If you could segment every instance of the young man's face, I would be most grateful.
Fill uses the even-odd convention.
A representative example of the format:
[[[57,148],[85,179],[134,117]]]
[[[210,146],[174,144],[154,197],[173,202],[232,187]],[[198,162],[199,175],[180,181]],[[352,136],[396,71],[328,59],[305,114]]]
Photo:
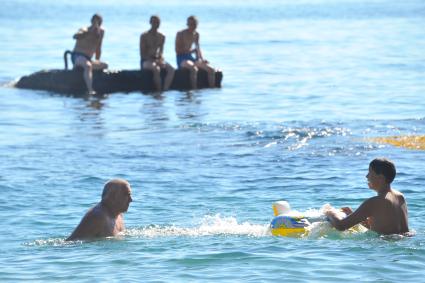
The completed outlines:
[[[189,29],[194,31],[195,30],[196,30],[198,22],[197,24],[197,21],[195,19],[189,18],[187,21],[187,25]]]
[[[369,188],[375,190],[382,187],[386,183],[385,176],[381,174],[378,174],[370,167],[367,175],[366,176],[368,183]]]
[[[101,20],[99,18],[95,17],[92,19],[92,25],[97,28],[101,26]]]
[[[160,19],[156,17],[152,17],[150,21],[152,28],[157,29],[159,28],[160,24]]]

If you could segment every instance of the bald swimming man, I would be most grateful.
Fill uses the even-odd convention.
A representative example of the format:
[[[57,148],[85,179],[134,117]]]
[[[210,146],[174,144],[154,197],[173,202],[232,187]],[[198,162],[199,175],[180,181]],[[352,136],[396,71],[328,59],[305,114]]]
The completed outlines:
[[[129,205],[132,200],[130,183],[123,179],[112,179],[105,184],[102,195],[102,200],[88,211],[74,231],[66,240],[70,241],[104,237],[115,236],[119,233],[125,230],[124,222],[122,214],[128,210]]]

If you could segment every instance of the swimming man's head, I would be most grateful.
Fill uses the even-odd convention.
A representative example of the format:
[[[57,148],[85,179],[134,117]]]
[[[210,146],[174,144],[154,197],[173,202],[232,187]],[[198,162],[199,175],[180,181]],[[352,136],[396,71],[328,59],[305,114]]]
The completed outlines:
[[[112,179],[105,184],[102,195],[102,202],[108,205],[112,209],[120,213],[128,210],[129,205],[132,201],[130,184],[124,179]]]

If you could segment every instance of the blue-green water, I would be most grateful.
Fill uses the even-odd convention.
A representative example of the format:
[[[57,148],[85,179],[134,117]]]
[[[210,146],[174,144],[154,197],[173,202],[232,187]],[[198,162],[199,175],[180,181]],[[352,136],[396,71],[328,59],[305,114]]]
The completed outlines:
[[[422,282],[425,274],[424,168],[425,152],[369,142],[366,138],[399,135],[425,135],[425,28],[425,4],[422,0],[402,1],[204,1],[106,1],[47,1],[5,0],[0,10],[0,163],[0,211],[3,223],[0,238],[0,281],[71,281],[202,282],[206,281],[367,282]],[[224,71],[223,88],[188,93],[171,91],[159,96],[119,93],[97,100],[66,97],[51,93],[10,88],[8,84],[21,76],[46,68],[62,68],[62,52],[73,47],[72,35],[81,25],[86,25],[94,11],[103,14],[106,31],[102,57],[114,69],[136,69],[139,63],[138,42],[140,33],[149,28],[148,19],[152,13],[162,17],[161,29],[167,37],[165,56],[174,66],[174,34],[185,26],[185,18],[193,13],[200,19],[199,29],[205,57]],[[416,235],[410,238],[382,238],[372,233],[343,233],[335,231],[322,222],[305,238],[273,238],[266,228],[272,217],[271,203],[284,198],[299,212],[318,214],[324,204],[358,206],[364,199],[375,195],[367,186],[365,177],[370,160],[380,156],[388,157],[396,163],[398,174],[393,186],[404,193],[408,202],[410,227]],[[111,177],[127,178],[132,184],[134,200],[125,218],[128,231],[118,238],[84,243],[65,243],[64,239],[71,233],[87,209],[99,200],[103,184]]]

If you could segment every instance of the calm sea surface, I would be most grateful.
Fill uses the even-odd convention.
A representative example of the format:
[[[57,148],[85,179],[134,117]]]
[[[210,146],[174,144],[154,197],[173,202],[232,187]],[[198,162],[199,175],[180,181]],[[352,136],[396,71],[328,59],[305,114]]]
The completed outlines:
[[[0,210],[3,230],[0,235],[0,282],[37,281],[232,282],[359,282],[425,282],[425,213],[424,174],[425,152],[371,142],[367,138],[400,135],[425,135],[425,2],[421,0],[391,1],[332,1],[316,0],[294,1],[109,1],[5,0],[0,7]],[[15,89],[9,85],[21,76],[43,69],[63,68],[62,52],[73,47],[72,35],[80,27],[88,24],[94,11],[103,14],[106,32],[102,56],[112,69],[137,69],[139,65],[139,34],[149,28],[148,19],[151,14],[160,14],[161,30],[166,35],[165,58],[175,66],[173,45],[176,32],[185,27],[185,18],[191,14],[198,15],[203,55],[224,72],[223,88],[190,92],[169,91],[160,95],[145,95],[138,92],[113,94],[100,99],[75,98],[42,91]],[[410,227],[416,236],[408,238],[378,236],[373,233],[341,233],[329,228],[327,223],[318,223],[307,237],[299,238],[272,237],[268,229],[274,201],[285,199],[299,212],[319,215],[323,204],[358,207],[363,200],[375,194],[367,188],[365,177],[370,160],[383,155],[396,163],[398,173],[393,186],[404,193],[408,202]],[[126,216],[127,233],[117,238],[90,242],[65,243],[64,239],[71,233],[87,209],[99,201],[103,184],[113,176],[127,179],[132,183],[134,199]]]

